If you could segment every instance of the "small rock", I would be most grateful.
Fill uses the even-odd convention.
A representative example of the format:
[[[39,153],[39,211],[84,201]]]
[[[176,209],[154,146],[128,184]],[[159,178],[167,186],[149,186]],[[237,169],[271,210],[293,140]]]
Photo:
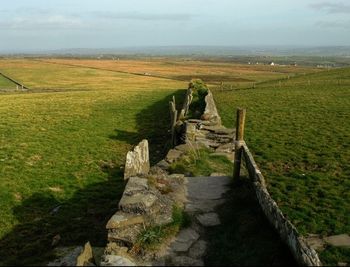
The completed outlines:
[[[169,163],[164,160],[162,160],[155,165],[162,169],[164,170],[168,170],[170,165],[169,164]]]
[[[326,242],[333,246],[342,247],[350,247],[350,236],[347,234],[339,234],[341,235],[337,235],[326,237],[324,239]]]
[[[93,254],[92,248],[89,242],[88,242],[84,245],[84,249],[83,250],[77,258],[76,265],[77,266],[86,266],[90,264],[93,264],[94,259]]]
[[[61,239],[61,236],[58,234],[54,236],[52,240],[51,246],[53,247],[57,245]]]
[[[106,255],[103,258],[102,262],[101,260],[101,266],[136,266],[136,264],[129,259],[128,258],[116,255]]]
[[[206,251],[207,245],[207,243],[203,240],[199,240],[190,248],[189,253],[189,255],[191,258],[200,259],[204,256]]]
[[[47,266],[76,266],[77,261],[77,257],[80,255],[83,250],[83,248],[82,246],[78,246],[73,249],[67,250],[65,249],[64,255],[58,259],[52,262],[49,262]]]
[[[178,150],[172,149],[171,149],[166,156],[166,161],[170,163],[172,163],[176,161],[183,153],[183,152]]]
[[[208,213],[202,214],[197,216],[197,219],[200,223],[202,225],[205,227],[215,226],[221,224],[219,217],[217,213],[211,212],[213,213]]]

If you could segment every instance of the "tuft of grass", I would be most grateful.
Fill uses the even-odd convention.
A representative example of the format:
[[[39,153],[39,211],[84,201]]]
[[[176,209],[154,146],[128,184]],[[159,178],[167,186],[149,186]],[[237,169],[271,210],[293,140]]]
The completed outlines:
[[[320,259],[323,265],[328,266],[338,266],[340,262],[341,263],[347,263],[348,266],[350,263],[350,248],[342,247],[327,246],[323,251],[319,252],[318,253],[320,257]]]
[[[171,164],[170,169],[169,167],[170,172],[175,173],[181,173],[186,175],[197,176],[209,176],[211,173],[216,172],[224,173],[229,176],[231,176],[233,171],[233,165],[231,161],[224,156],[211,156],[211,150],[204,148],[193,151],[189,151],[182,156],[179,160]]]
[[[199,119],[201,114],[203,114],[203,113],[205,109],[205,97],[208,93],[208,88],[207,86],[202,80],[198,79],[194,79],[190,81],[189,87],[193,90],[192,94],[193,98],[189,108],[188,118],[195,118]]]
[[[191,219],[189,215],[180,207],[174,204],[172,215],[172,222],[168,224],[159,226],[154,226],[146,228],[141,232],[136,243],[135,244],[133,250],[139,250],[143,249],[150,250],[155,250],[161,245],[163,241],[171,237],[176,235],[180,229],[187,227],[191,224]]]

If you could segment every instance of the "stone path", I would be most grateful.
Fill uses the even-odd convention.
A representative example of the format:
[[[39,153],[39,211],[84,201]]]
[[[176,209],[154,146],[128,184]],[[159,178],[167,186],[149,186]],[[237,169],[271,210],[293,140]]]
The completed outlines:
[[[225,176],[211,176],[209,177],[186,177],[187,197],[187,202],[185,205],[185,211],[193,218],[191,226],[188,228],[181,230],[175,239],[170,245],[166,256],[160,261],[154,264],[172,266],[204,266],[203,258],[206,252],[207,243],[204,239],[206,228],[221,224],[218,214],[214,211],[217,206],[222,204],[225,200],[223,194],[229,190],[230,178]]]

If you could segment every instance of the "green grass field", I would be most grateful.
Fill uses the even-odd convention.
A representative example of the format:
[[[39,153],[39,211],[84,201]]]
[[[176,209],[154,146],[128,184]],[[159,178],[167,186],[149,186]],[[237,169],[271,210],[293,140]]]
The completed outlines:
[[[350,133],[350,69],[346,68],[299,76],[275,82],[265,82],[257,85],[255,89],[223,91],[219,89],[213,90],[219,111],[226,126],[233,127],[235,118],[235,111],[237,107],[243,107],[247,109],[246,129],[245,139],[252,152],[268,183],[269,190],[284,212],[291,220],[302,234],[317,234],[328,235],[350,233],[350,165],[350,151],[349,147]]]
[[[175,78],[180,76],[192,78],[205,77],[213,84],[225,83],[224,89],[212,87],[219,111],[227,127],[233,127],[236,107],[247,107],[246,140],[266,178],[273,197],[302,234],[317,233],[326,235],[350,232],[349,203],[349,165],[350,69],[340,69],[321,72],[311,68],[234,65],[226,63],[190,62],[160,60],[148,61],[133,60],[120,62],[89,60],[52,60],[55,64],[29,60],[1,59],[0,71],[29,87],[29,93],[0,94],[0,264],[43,264],[53,257],[51,243],[54,236],[61,235],[59,246],[80,245],[89,240],[93,246],[103,246],[106,239],[105,224],[116,209],[124,184],[122,177],[126,152],[144,138],[149,139],[152,163],[162,158],[167,150],[168,130],[168,100],[176,93],[178,105],[188,82],[121,73],[117,71],[144,73],[148,72]],[[223,167],[224,162],[213,162],[210,168],[223,168],[230,173],[232,166]],[[323,254],[331,262],[332,249]],[[337,260],[349,252],[337,251]],[[0,88],[8,86],[0,75]],[[236,82],[239,78],[253,81]],[[60,63],[67,63],[81,66],[68,66]]]
[[[65,87],[73,91],[45,93],[29,93],[0,95],[0,207],[0,264],[33,264],[44,263],[53,256],[51,244],[53,237],[59,234],[61,238],[59,246],[80,245],[88,239],[95,246],[104,246],[106,240],[105,223],[116,210],[124,185],[122,169],[127,151],[145,137],[150,141],[151,158],[153,163],[162,158],[167,150],[168,128],[168,102],[173,94],[181,95],[188,84],[179,82],[158,79],[129,76],[118,82],[119,75],[98,70],[93,74],[83,68],[60,68],[58,77],[57,67],[48,65],[42,68],[43,87],[54,88]],[[33,77],[30,71],[13,75],[20,80],[41,89],[41,80],[37,81],[34,76],[32,84],[24,77]],[[98,79],[95,83],[89,84],[92,79]],[[34,73],[39,76],[39,69]],[[88,91],[80,90],[89,87]],[[66,82],[63,77],[68,77]]]

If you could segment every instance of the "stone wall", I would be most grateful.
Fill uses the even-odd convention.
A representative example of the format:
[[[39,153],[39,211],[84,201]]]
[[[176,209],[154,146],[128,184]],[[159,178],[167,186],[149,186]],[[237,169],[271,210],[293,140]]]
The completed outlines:
[[[8,76],[0,72],[0,75],[14,83],[18,86],[23,90],[24,89],[30,89],[28,88],[22,84]]]
[[[244,142],[243,147],[243,153],[244,161],[250,177],[253,183],[258,201],[263,211],[267,218],[279,234],[282,240],[287,244],[296,260],[300,265],[313,266],[318,266],[322,265],[315,250],[310,247],[302,236],[298,232],[294,225],[285,217],[275,201],[271,197],[267,189],[265,180],[246,144]]]

